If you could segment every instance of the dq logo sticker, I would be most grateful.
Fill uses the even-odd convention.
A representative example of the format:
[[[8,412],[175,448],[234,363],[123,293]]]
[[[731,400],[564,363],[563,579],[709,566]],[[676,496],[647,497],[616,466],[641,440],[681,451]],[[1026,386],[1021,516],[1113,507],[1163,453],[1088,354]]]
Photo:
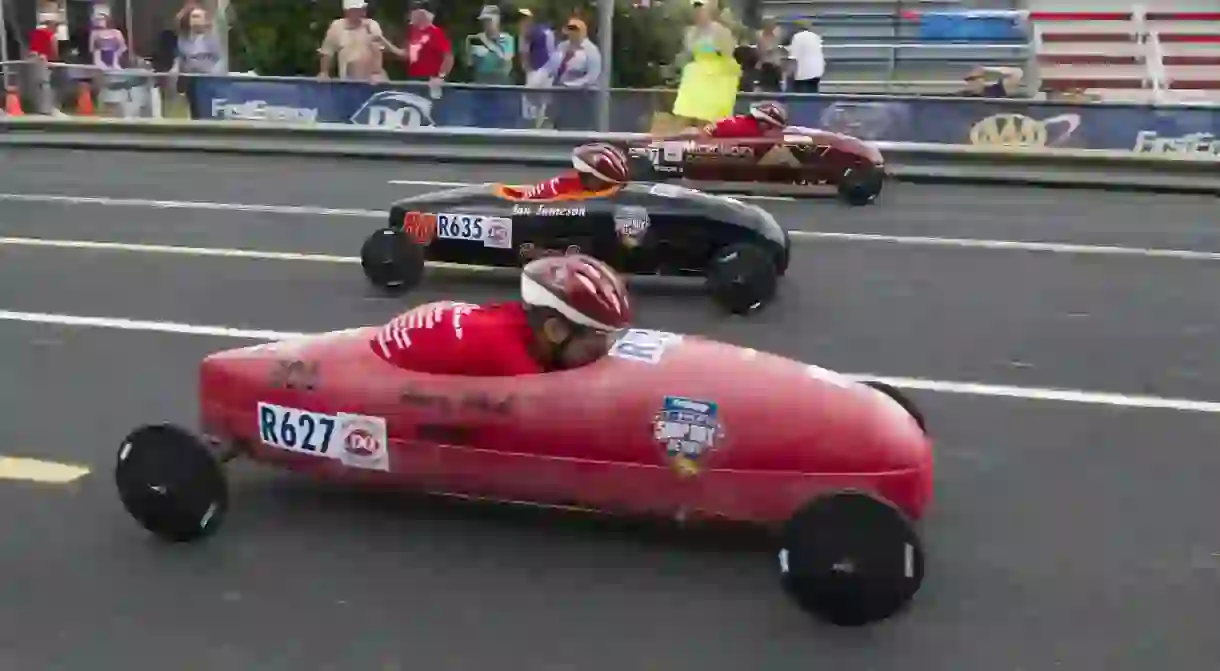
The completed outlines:
[[[437,230],[437,215],[433,214],[417,212],[408,212],[404,217],[402,230],[418,244],[427,246],[435,239]]]
[[[358,468],[385,471],[389,471],[389,456],[387,450],[387,431],[384,419],[355,415],[339,415],[339,428],[337,436],[341,450],[339,458],[345,465]]]

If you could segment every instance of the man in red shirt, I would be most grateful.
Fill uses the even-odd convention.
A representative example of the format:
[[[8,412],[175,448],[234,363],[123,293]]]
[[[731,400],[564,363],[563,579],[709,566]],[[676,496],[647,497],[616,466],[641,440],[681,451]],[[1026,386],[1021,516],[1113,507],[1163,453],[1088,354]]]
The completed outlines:
[[[454,64],[451,42],[443,31],[433,23],[434,16],[424,2],[418,2],[412,10],[405,44],[402,49],[391,49],[395,54],[405,59],[407,78],[413,80],[426,80],[436,88],[448,75]]]
[[[58,79],[54,74],[50,64],[60,61],[58,36],[59,24],[59,17],[55,12],[43,11],[38,15],[39,25],[29,34],[28,49],[33,60],[33,65],[31,69],[32,77],[37,84],[38,90],[36,98],[37,113],[62,115],[58,109],[53,84],[53,78]]]
[[[498,376],[529,375],[587,365],[606,355],[612,343],[612,332],[630,325],[631,312],[624,283],[610,267],[595,259],[579,254],[538,259],[524,266],[521,276],[521,302],[481,305],[447,302],[427,303],[399,316],[380,329],[370,343],[375,353],[393,365],[415,371],[439,375]]]
[[[528,188],[508,190],[510,196],[528,200],[551,200],[573,195],[596,194],[627,183],[630,177],[627,157],[620,148],[608,144],[597,143],[578,146],[572,153],[573,170],[547,180]]]
[[[754,105],[748,114],[732,116],[705,126],[702,130],[703,135],[719,138],[758,138],[781,133],[787,127],[788,117],[785,108],[777,103],[768,101]]]

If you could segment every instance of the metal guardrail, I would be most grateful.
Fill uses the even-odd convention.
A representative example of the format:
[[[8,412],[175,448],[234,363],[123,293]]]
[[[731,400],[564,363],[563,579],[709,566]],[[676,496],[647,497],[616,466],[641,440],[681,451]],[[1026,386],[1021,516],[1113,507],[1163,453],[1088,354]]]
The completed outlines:
[[[589,141],[624,143],[647,140],[647,134],[432,128],[390,130],[337,124],[291,125],[231,121],[209,122],[24,117],[0,119],[0,147],[19,147],[161,151],[189,151],[273,155],[291,155],[556,166],[568,165],[572,146]],[[887,161],[887,171],[899,180],[919,182],[982,183],[1087,187],[1220,194],[1220,162],[1204,157],[1151,155],[1109,150],[1021,149],[906,143],[877,142]]]

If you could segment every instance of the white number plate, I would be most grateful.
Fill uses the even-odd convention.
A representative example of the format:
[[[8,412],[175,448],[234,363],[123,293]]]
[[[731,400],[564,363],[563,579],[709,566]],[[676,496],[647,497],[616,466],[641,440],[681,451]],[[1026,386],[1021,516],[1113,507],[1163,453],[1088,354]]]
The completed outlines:
[[[686,141],[664,141],[661,145],[662,160],[666,162],[680,162],[683,160],[686,143]]]
[[[443,239],[460,240],[483,243],[485,247],[504,248],[512,248],[512,220],[508,218],[477,215],[441,213],[437,215],[437,237]]]
[[[383,418],[343,413],[331,415],[259,402],[257,412],[259,439],[264,445],[292,452],[337,460],[351,467],[389,471],[386,422]]]

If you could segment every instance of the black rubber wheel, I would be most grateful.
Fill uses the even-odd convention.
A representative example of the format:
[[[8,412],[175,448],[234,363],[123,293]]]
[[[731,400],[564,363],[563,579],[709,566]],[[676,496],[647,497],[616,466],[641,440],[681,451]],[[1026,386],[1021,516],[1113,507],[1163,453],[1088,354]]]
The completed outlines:
[[[848,170],[844,175],[838,188],[839,197],[845,202],[854,206],[863,206],[871,204],[876,201],[882,190],[885,178],[884,170],[876,167],[856,167]]]
[[[374,286],[391,291],[408,291],[414,288],[422,281],[425,265],[424,249],[401,230],[387,227],[375,232],[366,239],[361,250],[361,263],[365,276]]]
[[[202,539],[219,528],[228,510],[228,493],[227,482],[221,467],[205,445],[189,432],[170,425],[143,426],[129,434],[119,449],[115,471],[115,479],[121,501],[128,512],[139,524],[159,538],[172,542],[188,542]]]
[[[896,388],[888,384],[882,382],[871,380],[864,381],[862,383],[884,394],[893,400],[911,415],[921,430],[927,433],[926,421],[924,415],[914,403],[906,396]]]
[[[785,590],[802,609],[833,624],[841,626],[863,626],[891,617],[908,605],[920,587],[924,574],[924,553],[916,531],[905,515],[891,505],[865,493],[847,491],[818,498],[797,512],[783,529],[779,557],[781,582]]]
[[[727,246],[717,251],[708,266],[706,273],[708,290],[713,301],[722,308],[733,314],[743,315],[751,313],[763,307],[773,299],[778,287],[778,275],[774,258],[769,252],[754,244],[740,243]]]

